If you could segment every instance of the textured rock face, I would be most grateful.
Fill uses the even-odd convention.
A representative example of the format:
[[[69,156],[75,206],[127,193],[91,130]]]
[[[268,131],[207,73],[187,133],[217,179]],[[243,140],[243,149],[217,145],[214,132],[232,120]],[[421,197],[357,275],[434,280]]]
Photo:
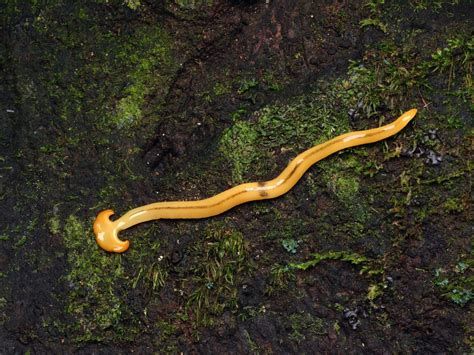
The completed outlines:
[[[472,315],[465,310],[472,306],[471,176],[472,84],[472,5],[467,1],[250,1],[97,1],[84,4],[60,0],[46,4],[9,0],[0,10],[0,352],[192,352],[215,353],[247,352],[298,353],[331,352],[470,352]],[[276,200],[242,206],[214,219],[198,221],[160,221],[126,231],[134,247],[121,257],[100,251],[93,238],[92,221],[98,211],[111,207],[119,214],[141,204],[166,200],[190,200],[210,196],[236,183],[271,179],[300,151],[346,131],[364,129],[386,123],[411,106],[419,108],[419,116],[403,133],[384,143],[353,149],[314,166],[288,195]]]

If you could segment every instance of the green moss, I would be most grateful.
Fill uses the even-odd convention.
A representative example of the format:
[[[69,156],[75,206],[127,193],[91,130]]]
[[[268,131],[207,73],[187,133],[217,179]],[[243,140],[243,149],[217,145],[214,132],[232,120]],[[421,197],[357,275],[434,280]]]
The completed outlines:
[[[368,262],[368,259],[366,257],[359,255],[355,253],[345,252],[340,252],[328,251],[330,252],[312,254],[312,259],[306,262],[300,263],[290,263],[289,266],[291,268],[301,270],[306,270],[311,267],[318,265],[321,261],[328,260],[340,260],[349,262],[355,265],[363,264]]]
[[[233,164],[233,180],[237,183],[249,179],[246,175],[260,175],[274,168],[273,162],[282,152],[291,151],[295,154],[340,133],[350,131],[348,119],[343,113],[357,106],[367,116],[380,115],[381,107],[388,105],[389,109],[397,111],[407,103],[402,101],[410,94],[424,89],[429,77],[440,74],[451,71],[455,68],[462,72],[468,72],[472,49],[471,41],[461,37],[451,40],[447,40],[447,46],[438,54],[434,53],[427,61],[413,61],[410,52],[415,49],[411,47],[398,51],[395,47],[388,46],[380,48],[379,53],[384,60],[381,65],[379,61],[353,62],[350,67],[346,76],[330,84],[326,82],[319,83],[320,89],[315,91],[310,95],[292,99],[288,104],[276,104],[263,108],[245,120],[241,117],[222,136],[220,147],[221,152]],[[340,172],[341,164],[335,169],[328,165],[329,174],[325,178],[329,185],[339,199],[356,198],[359,188],[359,178],[351,174],[334,177]],[[357,162],[349,168],[372,176],[384,167],[375,160],[365,163]],[[338,165],[338,159],[333,157],[330,164]],[[448,79],[447,91],[453,86]],[[451,117],[458,117],[457,112],[452,112]],[[392,119],[395,115],[391,114],[384,119]],[[453,127],[453,123],[447,119],[448,126]],[[462,85],[473,85],[463,81]],[[321,164],[324,170],[324,161]]]
[[[225,309],[235,310],[237,306],[237,289],[236,284],[238,276],[248,272],[250,266],[247,259],[247,246],[241,233],[228,227],[224,224],[215,222],[208,226],[205,233],[205,241],[196,246],[192,269],[193,275],[193,291],[187,301],[187,308],[194,319],[196,325],[204,324],[211,325],[215,323],[216,319]]]
[[[474,299],[474,278],[471,271],[474,266],[474,251],[471,251],[471,256],[466,256],[460,260],[454,265],[442,268],[437,268],[434,273],[435,278],[433,282],[441,292],[443,296],[459,306],[463,307]]]
[[[464,206],[462,202],[459,198],[450,198],[444,203],[444,207],[447,212],[452,213],[459,213],[463,211],[464,210]]]
[[[383,290],[385,287],[385,285],[383,284],[373,284],[369,286],[367,294],[367,299],[372,303],[379,297],[383,294]]]
[[[325,87],[320,91],[316,91],[311,95],[294,98],[290,104],[275,104],[264,108],[255,113],[250,121],[239,118],[230,129],[226,130],[221,139],[220,150],[233,167],[233,181],[238,183],[248,179],[247,175],[258,175],[273,168],[275,163],[275,157],[287,151],[292,151],[294,155],[299,153],[338,134],[348,130],[348,118],[335,107],[337,102],[345,98],[346,92],[340,92],[340,81],[330,87]]]
[[[410,5],[416,10],[425,10],[430,9],[436,11],[434,12],[438,12],[441,10],[446,6],[459,4],[460,0],[412,0],[411,2],[410,0]]]
[[[471,66],[474,43],[471,37],[459,35],[453,38],[447,38],[445,47],[437,50],[430,54],[431,58],[426,60],[413,60],[411,53],[417,48],[410,44],[411,39],[407,38],[407,45],[399,50],[389,46],[379,46],[377,53],[372,59],[364,62],[352,62],[349,71],[350,79],[347,83],[358,99],[365,113],[369,115],[376,114],[385,104],[391,109],[402,107],[408,94],[416,92],[422,92],[430,89],[428,82],[431,77],[440,75],[446,82],[445,93],[459,96],[467,103],[472,97],[472,80],[465,80],[473,70]],[[454,81],[457,81],[461,89],[452,92]]]
[[[232,180],[236,183],[240,183],[244,181],[244,177],[252,165],[259,157],[259,152],[254,149],[258,139],[258,134],[251,125],[245,122],[237,122],[231,129],[226,131],[222,137],[220,143],[220,149],[226,157],[231,162],[233,167],[232,174]]]
[[[139,0],[123,0],[124,4],[128,7],[133,10],[135,10],[139,8],[141,4],[141,1]]]
[[[265,291],[266,294],[271,295],[275,292],[279,290],[286,289],[291,281],[295,279],[294,269],[286,265],[277,264],[272,266],[270,274],[267,285]]]
[[[215,84],[213,89],[214,93],[214,95],[219,96],[229,94],[231,91],[231,86],[230,82],[225,82],[223,83],[217,83]]]
[[[277,77],[272,71],[266,71],[263,76],[263,82],[265,85],[265,87],[272,91],[280,91],[282,90],[285,83],[281,77]]]
[[[301,312],[299,313],[294,313],[289,316],[287,320],[291,329],[288,335],[288,339],[292,342],[298,344],[302,341],[312,337],[316,335],[323,335],[327,334],[328,330],[328,326],[326,322],[322,319],[305,312]]]
[[[76,216],[70,215],[66,220],[63,233],[64,242],[67,252],[67,259],[71,269],[65,277],[70,287],[67,302],[66,312],[74,319],[69,331],[77,342],[92,341],[99,341],[119,339],[125,334],[121,322],[122,318],[127,314],[126,307],[123,299],[116,294],[116,284],[123,278],[124,274],[120,255],[111,255],[98,248],[90,229],[86,229]],[[113,330],[111,339],[109,330]]]
[[[59,234],[60,230],[60,220],[59,216],[55,215],[48,220],[49,232],[50,230],[51,234],[55,235]]]
[[[168,272],[166,268],[162,265],[161,265],[159,261],[151,262],[151,265],[146,265],[140,266],[132,285],[133,288],[136,288],[139,283],[143,283],[145,288],[152,291],[157,291],[161,289],[165,284],[166,280],[168,276]]]
[[[337,197],[340,201],[348,204],[356,202],[356,199],[358,195],[359,189],[359,179],[351,176],[341,176],[335,177],[329,181],[329,188]]]
[[[176,0],[174,3],[178,6],[184,9],[192,10],[199,9],[203,7],[210,6],[213,4],[213,0]]]
[[[241,81],[239,89],[238,89],[237,93],[241,95],[246,93],[253,89],[257,88],[259,84],[258,80],[254,78],[250,78],[252,79],[245,79]]]
[[[26,235],[21,236],[19,239],[18,239],[14,245],[15,248],[20,248],[24,246],[27,241],[27,239],[28,239]]]
[[[177,327],[171,323],[167,321],[163,320],[159,320],[154,326],[158,332],[158,336],[153,339],[154,346],[160,349],[160,351],[167,354],[176,353],[178,352],[178,347],[177,340],[173,336],[177,331]]]
[[[7,312],[6,312],[5,308],[7,304],[7,300],[3,297],[0,297],[0,325],[4,325],[3,324],[8,318]]]
[[[170,54],[170,40],[167,34],[157,26],[155,27],[143,28],[135,32],[129,40],[121,45],[116,55],[131,69],[127,75],[128,84],[122,93],[122,97],[116,104],[114,112],[108,119],[112,122],[119,128],[128,128],[135,127],[139,124],[143,124],[142,110],[147,96],[152,92],[159,92],[164,93],[161,87],[165,87],[170,71],[174,66]]]

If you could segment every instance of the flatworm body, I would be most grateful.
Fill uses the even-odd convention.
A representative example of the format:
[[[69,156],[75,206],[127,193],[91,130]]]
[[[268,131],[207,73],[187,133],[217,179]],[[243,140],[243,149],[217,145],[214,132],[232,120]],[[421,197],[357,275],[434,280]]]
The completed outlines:
[[[251,201],[275,198],[284,194],[289,191],[312,165],[330,155],[347,148],[379,141],[394,135],[403,129],[413,118],[417,114],[417,109],[411,109],[403,114],[392,123],[373,129],[346,133],[314,147],[300,154],[290,162],[286,168],[275,178],[268,181],[247,183],[236,186],[209,198],[195,201],[184,201],[158,202],[139,207],[131,210],[115,221],[111,221],[109,217],[115,213],[111,209],[99,212],[93,227],[97,242],[105,251],[121,253],[129,248],[129,241],[123,241],[118,238],[118,232],[131,227],[137,224],[157,219],[193,219],[211,217],[222,213],[238,205]]]

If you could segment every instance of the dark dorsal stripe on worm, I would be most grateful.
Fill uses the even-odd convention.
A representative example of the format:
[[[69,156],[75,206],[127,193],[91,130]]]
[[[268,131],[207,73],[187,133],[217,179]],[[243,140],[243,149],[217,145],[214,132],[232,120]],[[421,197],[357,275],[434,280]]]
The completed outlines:
[[[128,212],[115,221],[111,221],[109,217],[115,213],[111,210],[106,210],[99,213],[94,224],[94,231],[98,244],[107,251],[122,252],[128,249],[129,241],[121,241],[118,237],[118,232],[140,223],[156,219],[169,218],[203,218],[213,216],[224,212],[240,204],[251,201],[278,197],[291,189],[308,169],[316,162],[338,151],[354,146],[376,142],[394,135],[404,128],[417,113],[416,108],[406,112],[395,121],[387,125],[368,130],[351,132],[337,137],[329,141],[316,146],[298,155],[289,164],[275,179],[263,182],[248,183],[239,185],[207,199],[192,201],[182,201],[158,202],[136,208]]]

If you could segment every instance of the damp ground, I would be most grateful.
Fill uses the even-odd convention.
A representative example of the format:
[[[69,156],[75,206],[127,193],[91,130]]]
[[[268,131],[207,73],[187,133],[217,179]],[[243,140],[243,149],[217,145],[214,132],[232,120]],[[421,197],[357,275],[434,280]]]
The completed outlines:
[[[473,49],[473,4],[463,0],[359,1],[142,1],[138,0],[77,2],[57,0],[42,5],[35,1],[10,1],[0,6],[1,27],[0,74],[0,352],[4,353],[110,353],[114,352],[203,353],[358,353],[363,352],[470,353],[474,347],[472,306],[474,257],[472,231]],[[105,253],[95,243],[91,225],[98,211],[112,207],[118,216],[134,207],[155,201],[203,199],[242,182],[267,180],[277,175],[297,153],[344,132],[375,127],[414,107],[420,111],[412,123],[399,134],[383,142],[344,151],[315,164],[289,193],[277,199],[245,204],[214,218],[202,220],[163,220],[141,225],[120,234],[131,242],[130,250],[120,255]]]

